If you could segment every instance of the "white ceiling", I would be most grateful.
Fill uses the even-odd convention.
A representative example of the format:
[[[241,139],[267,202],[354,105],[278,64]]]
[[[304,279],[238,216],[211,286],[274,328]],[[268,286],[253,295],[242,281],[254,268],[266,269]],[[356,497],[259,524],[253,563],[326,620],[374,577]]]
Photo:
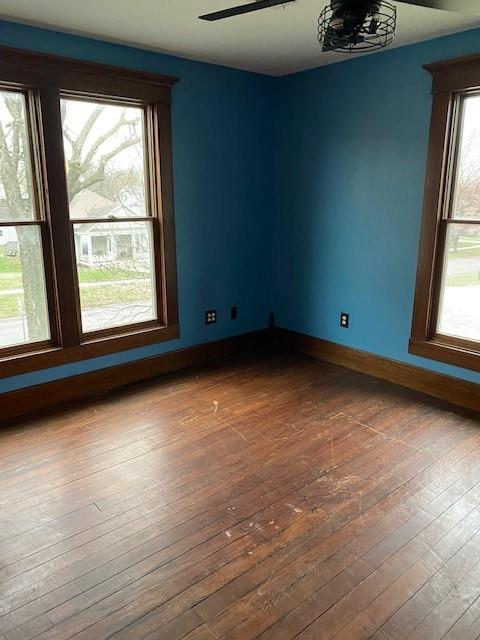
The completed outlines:
[[[0,17],[139,46],[194,59],[272,75],[282,75],[335,62],[345,59],[345,54],[323,54],[317,41],[317,18],[328,0],[298,0],[290,4],[211,23],[198,20],[197,15],[242,4],[247,0],[0,0]],[[411,6],[398,3],[398,20],[397,35],[394,47],[480,26],[480,16],[471,16]]]

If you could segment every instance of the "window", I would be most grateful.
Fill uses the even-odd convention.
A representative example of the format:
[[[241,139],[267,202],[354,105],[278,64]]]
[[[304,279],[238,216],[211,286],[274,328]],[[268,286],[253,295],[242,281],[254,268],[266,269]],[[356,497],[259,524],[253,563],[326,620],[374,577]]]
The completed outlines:
[[[26,95],[16,91],[0,91],[0,221],[2,233],[0,240],[0,348],[10,354],[15,347],[22,352],[26,346],[45,345],[50,340],[51,334],[48,309],[43,250],[44,225],[35,198],[34,174],[32,168],[32,136],[27,118]]]
[[[176,79],[0,48],[0,303],[0,372],[5,376],[170,339],[178,336],[173,208],[170,117],[170,91]]]
[[[434,96],[422,231],[410,352],[480,371],[480,59],[474,58],[437,64],[427,67],[434,75]]]
[[[67,98],[61,100],[64,146],[69,204],[74,237],[91,239],[91,253],[76,256],[76,273],[79,283],[82,331],[86,333],[152,321],[157,317],[157,293],[152,226],[153,220],[147,200],[148,184],[146,172],[145,108]]]

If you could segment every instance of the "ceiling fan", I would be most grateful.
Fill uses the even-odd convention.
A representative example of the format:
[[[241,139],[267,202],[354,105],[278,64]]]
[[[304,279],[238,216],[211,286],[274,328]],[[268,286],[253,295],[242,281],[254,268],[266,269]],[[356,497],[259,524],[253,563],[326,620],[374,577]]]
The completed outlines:
[[[385,47],[393,41],[396,25],[396,4],[388,0],[330,0],[330,4],[322,11],[318,21],[318,38],[323,51],[338,51],[347,52],[371,50]],[[474,15],[480,15],[480,0],[395,0],[396,2],[415,6]],[[208,21],[215,21],[297,1],[295,0],[255,0],[246,4],[202,15],[198,18]]]

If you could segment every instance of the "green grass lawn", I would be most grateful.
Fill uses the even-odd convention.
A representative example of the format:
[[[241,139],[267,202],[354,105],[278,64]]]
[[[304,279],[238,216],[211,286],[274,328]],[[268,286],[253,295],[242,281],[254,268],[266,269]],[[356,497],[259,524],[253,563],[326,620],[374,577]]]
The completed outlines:
[[[4,256],[3,251],[0,254],[0,278],[6,273],[21,273],[20,259],[17,257]]]
[[[449,258],[454,259],[472,257],[476,257],[478,258],[480,250],[480,237],[472,236],[461,236],[458,241],[457,247],[457,251],[449,250]]]
[[[15,289],[22,288],[22,280],[21,273],[17,272],[8,272],[6,273],[0,273],[0,291],[10,289]]]
[[[117,268],[108,268],[104,269],[98,268],[80,267],[78,271],[80,283],[87,282],[106,282],[114,280],[140,279],[145,277],[145,273],[137,270],[132,270]],[[19,257],[10,257],[0,254],[0,284],[7,274],[15,274],[21,280],[21,265]]]
[[[94,282],[107,282],[115,280],[141,279],[146,277],[146,274],[140,271],[115,268],[104,269],[100,269],[84,267],[80,267],[78,271],[80,284]]]
[[[92,308],[96,308],[113,304],[127,304],[137,302],[149,302],[151,299],[151,291],[147,282],[142,285],[107,285],[103,287],[81,288],[81,304],[83,309]],[[6,318],[18,316],[22,303],[22,294],[7,294],[0,296],[0,318]]]
[[[480,276],[478,272],[470,272],[466,273],[451,275],[447,279],[447,286],[464,287],[470,287],[475,285],[480,284]]]
[[[112,304],[139,302],[148,302],[151,298],[151,290],[147,283],[143,283],[138,285],[133,284],[127,285],[108,285],[101,287],[81,288],[80,292],[82,308],[95,308],[105,306]]]
[[[19,315],[19,300],[20,296],[17,294],[8,294],[0,297],[0,318],[11,318],[15,317]]]
[[[80,267],[78,272],[80,285],[88,283],[106,283],[105,286],[91,287],[85,287],[81,289],[82,308],[94,308],[116,303],[125,304],[133,302],[148,301],[150,297],[149,283],[145,282],[132,285],[119,284],[115,286],[114,282],[120,280],[138,280],[146,278],[146,274],[140,271],[117,268],[108,269]],[[0,250],[0,292],[12,289],[23,289],[21,266],[19,257],[11,257],[3,255],[3,246]],[[0,318],[14,317],[18,315],[22,293],[0,295]]]
[[[146,274],[136,271],[132,271],[117,269],[106,270],[94,269],[87,269],[83,268],[79,270],[79,280],[80,284],[87,283],[111,282],[121,280],[135,280],[145,278]],[[13,271],[1,271],[1,264],[0,267],[0,291],[8,289],[22,288],[22,275],[20,269]]]
[[[449,251],[449,259],[456,259],[467,258],[471,257],[478,258],[479,256],[479,248],[475,248],[471,247],[472,248],[465,248],[456,252]]]

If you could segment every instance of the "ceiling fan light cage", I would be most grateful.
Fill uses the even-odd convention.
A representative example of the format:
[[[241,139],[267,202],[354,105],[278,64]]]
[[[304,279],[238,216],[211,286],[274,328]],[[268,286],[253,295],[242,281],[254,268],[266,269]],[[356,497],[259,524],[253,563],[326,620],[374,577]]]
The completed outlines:
[[[356,41],[349,41],[339,38],[335,39],[329,50],[333,51],[349,53],[377,50],[386,47],[393,42],[395,35],[397,10],[395,5],[387,0],[381,0],[378,11],[375,15],[378,25],[375,33],[370,33],[365,29],[361,31],[360,38]],[[318,20],[318,40],[320,44],[324,43],[334,13],[334,9],[330,3],[321,13]]]

